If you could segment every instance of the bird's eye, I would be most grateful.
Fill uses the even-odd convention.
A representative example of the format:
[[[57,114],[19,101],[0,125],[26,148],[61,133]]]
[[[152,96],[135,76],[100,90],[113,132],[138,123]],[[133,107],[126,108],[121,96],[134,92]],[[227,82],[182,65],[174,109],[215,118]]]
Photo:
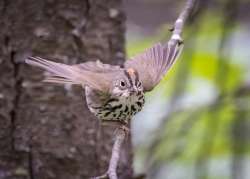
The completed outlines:
[[[125,87],[125,85],[126,85],[124,81],[120,81],[120,85],[121,87]]]

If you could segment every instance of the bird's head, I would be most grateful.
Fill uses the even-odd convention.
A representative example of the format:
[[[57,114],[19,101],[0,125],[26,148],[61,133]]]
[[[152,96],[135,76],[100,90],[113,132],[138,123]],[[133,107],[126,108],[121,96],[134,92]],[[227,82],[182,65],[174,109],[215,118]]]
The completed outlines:
[[[121,74],[116,77],[112,86],[112,94],[118,97],[124,97],[126,98],[133,95],[137,94],[143,91],[142,83],[140,82],[139,77],[137,71],[131,68],[127,69],[125,69]]]

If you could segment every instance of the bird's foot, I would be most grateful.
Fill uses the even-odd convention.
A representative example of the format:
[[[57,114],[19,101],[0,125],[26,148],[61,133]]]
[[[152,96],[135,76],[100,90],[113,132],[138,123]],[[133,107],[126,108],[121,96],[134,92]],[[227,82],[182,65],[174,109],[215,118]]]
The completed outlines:
[[[90,179],[108,179],[109,177],[109,175],[107,171],[105,174],[95,177],[91,177]]]
[[[100,176],[89,178],[92,179],[118,179],[116,172],[117,171],[110,171],[108,170],[107,172]]]
[[[131,133],[130,132],[130,128],[125,125],[122,125],[118,128],[121,129],[127,134]]]

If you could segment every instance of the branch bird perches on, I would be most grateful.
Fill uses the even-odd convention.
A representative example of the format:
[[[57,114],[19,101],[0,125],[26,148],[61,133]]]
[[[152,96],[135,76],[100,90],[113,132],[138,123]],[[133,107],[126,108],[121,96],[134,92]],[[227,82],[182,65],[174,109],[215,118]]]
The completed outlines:
[[[120,154],[121,147],[125,139],[127,132],[125,128],[119,127],[115,133],[115,141],[113,146],[112,151],[111,159],[110,159],[108,171],[103,175],[97,177],[93,177],[93,179],[108,179],[106,178],[114,179],[118,179],[116,170],[117,170]]]
[[[93,177],[93,179],[103,179],[107,178],[112,179],[118,179],[117,173],[117,169],[120,155],[121,148],[127,134],[128,130],[123,127],[125,126],[120,126],[115,133],[115,141],[112,150],[111,158],[109,164],[108,171],[103,175],[97,177]],[[176,46],[176,44],[182,44],[183,42],[181,36],[184,25],[191,13],[196,1],[194,0],[187,0],[184,8],[175,22],[174,27],[170,30],[172,31],[172,35],[170,39],[167,43],[167,44],[170,48]]]

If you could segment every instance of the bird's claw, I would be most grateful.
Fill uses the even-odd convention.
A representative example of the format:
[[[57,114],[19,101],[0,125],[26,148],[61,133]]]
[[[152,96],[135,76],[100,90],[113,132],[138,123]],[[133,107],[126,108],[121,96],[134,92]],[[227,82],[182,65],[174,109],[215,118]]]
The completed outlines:
[[[127,134],[131,133],[130,132],[129,126],[128,128],[126,125],[123,125],[119,127],[121,129]]]

